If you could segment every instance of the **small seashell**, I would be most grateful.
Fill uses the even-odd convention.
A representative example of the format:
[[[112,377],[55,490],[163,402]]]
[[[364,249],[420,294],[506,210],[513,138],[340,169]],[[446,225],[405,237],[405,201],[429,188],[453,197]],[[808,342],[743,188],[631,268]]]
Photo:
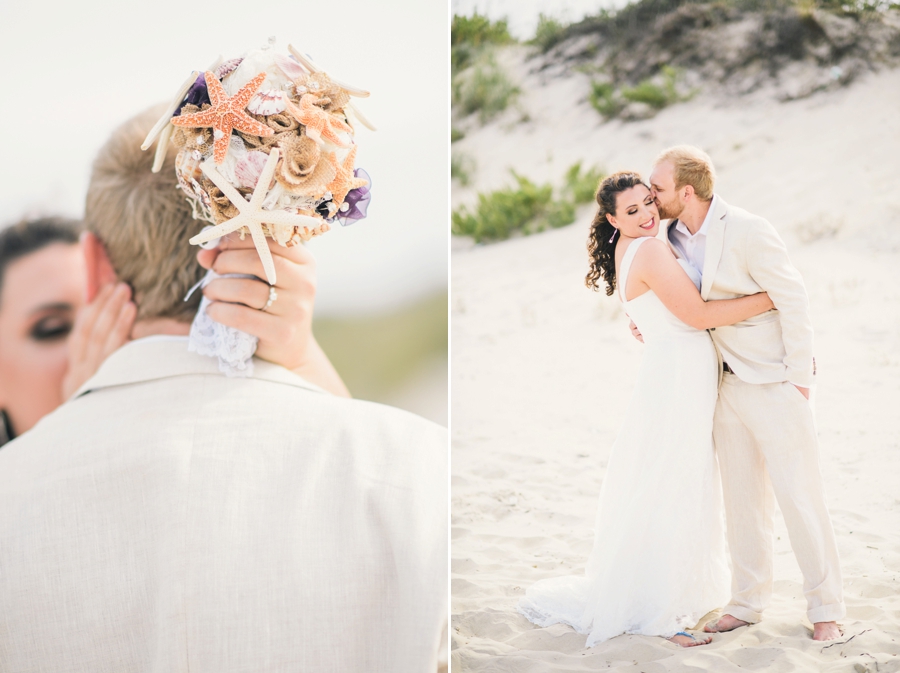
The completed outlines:
[[[286,76],[292,80],[297,79],[308,72],[295,60],[289,57],[276,53],[274,57],[276,63],[279,68]]]
[[[247,110],[252,113],[267,116],[279,113],[285,111],[286,105],[283,94],[279,89],[270,89],[268,90],[256,93],[247,105]]]
[[[214,72],[216,78],[220,80],[235,70],[240,65],[244,58],[236,58],[223,62]]]
[[[249,188],[255,188],[264,167],[267,161],[268,157],[266,153],[258,151],[251,151],[238,161],[234,170],[237,186]]]
[[[186,180],[180,171],[176,171],[176,177],[179,186],[182,191],[187,195],[191,195],[193,191],[192,187]]]
[[[200,200],[203,205],[206,209],[211,210],[211,200],[208,193],[206,192],[196,180],[192,178],[191,181],[191,185],[196,195]]]

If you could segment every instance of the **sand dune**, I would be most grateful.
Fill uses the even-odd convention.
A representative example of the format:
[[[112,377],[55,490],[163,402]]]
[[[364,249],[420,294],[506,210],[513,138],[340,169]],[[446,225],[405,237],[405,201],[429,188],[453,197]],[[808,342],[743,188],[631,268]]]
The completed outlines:
[[[452,353],[453,513],[451,665],[453,671],[555,672],[614,669],[620,671],[900,671],[900,294],[900,70],[865,76],[849,87],[785,104],[762,95],[729,102],[709,92],[643,122],[603,124],[585,101],[586,77],[575,72],[546,77],[529,72],[529,64],[514,54],[507,65],[516,70],[524,92],[519,109],[481,130],[471,130],[454,148],[476,157],[478,169],[472,188],[454,190],[454,204],[473,202],[475,192],[506,184],[509,166],[537,181],[557,180],[575,160],[648,172],[654,155],[669,144],[688,142],[708,149],[719,169],[718,191],[727,201],[768,217],[782,234],[809,288],[820,378],[816,398],[823,471],[843,565],[847,612],[844,639],[827,645],[811,641],[802,592],[802,581],[779,514],[776,529],[776,596],[760,624],[716,637],[711,645],[685,651],[658,638],[623,636],[586,650],[583,637],[564,626],[538,629],[514,611],[517,600],[535,580],[581,571],[592,546],[592,526],[606,462],[640,362],[641,345],[632,339],[618,301],[584,289],[588,208],[580,210],[576,225],[483,247],[457,239],[452,256]],[[532,121],[515,123],[524,108]],[[561,107],[546,101],[580,101]]]

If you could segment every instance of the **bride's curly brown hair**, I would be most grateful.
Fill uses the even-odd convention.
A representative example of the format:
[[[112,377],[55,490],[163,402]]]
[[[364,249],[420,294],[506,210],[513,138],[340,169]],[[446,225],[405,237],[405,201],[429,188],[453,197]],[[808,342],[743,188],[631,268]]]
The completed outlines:
[[[615,254],[616,241],[613,237],[617,229],[608,221],[607,214],[614,216],[616,211],[616,199],[618,194],[640,184],[646,186],[639,174],[631,171],[619,171],[601,180],[595,195],[598,209],[591,223],[590,234],[587,244],[590,260],[590,269],[585,279],[586,286],[594,291],[599,290],[599,279],[605,280],[607,297],[613,295],[616,287]]]

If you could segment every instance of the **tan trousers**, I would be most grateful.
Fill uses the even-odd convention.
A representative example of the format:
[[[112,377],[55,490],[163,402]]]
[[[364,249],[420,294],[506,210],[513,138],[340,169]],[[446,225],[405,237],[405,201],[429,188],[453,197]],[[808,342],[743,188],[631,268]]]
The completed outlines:
[[[818,445],[811,407],[801,393],[791,383],[749,384],[730,373],[725,373],[719,393],[714,424],[714,439],[722,476],[728,539],[733,569],[732,598],[723,612],[750,623],[758,622],[771,597],[773,586],[773,518],[776,497],[783,513],[791,544],[804,578],[804,589],[810,622],[835,621],[845,616],[841,575],[834,533],[826,505],[818,458]]]

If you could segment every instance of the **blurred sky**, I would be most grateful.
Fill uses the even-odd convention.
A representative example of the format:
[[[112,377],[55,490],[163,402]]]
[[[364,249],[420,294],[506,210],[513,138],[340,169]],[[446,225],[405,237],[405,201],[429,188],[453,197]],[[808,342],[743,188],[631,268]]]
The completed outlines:
[[[446,2],[415,0],[345,0],[340,3],[273,0],[188,3],[172,0],[133,2],[55,0],[51,2],[5,2],[0,17],[0,57],[7,71],[0,109],[0,124],[4,137],[0,166],[0,225],[10,224],[25,214],[82,215],[91,161],[114,127],[132,115],[156,103],[170,100],[191,70],[205,70],[219,55],[231,59],[276,37],[276,48],[285,54],[288,42],[307,53],[335,77],[371,91],[373,96],[356,104],[380,130],[358,129],[358,164],[372,175],[373,197],[368,219],[346,228],[338,227],[309,245],[318,258],[319,285],[316,311],[323,315],[382,311],[446,288],[449,232],[449,14]]]
[[[610,9],[624,6],[628,0],[451,0],[452,11],[456,14],[469,15],[476,11],[495,20],[503,18],[507,18],[510,33],[519,40],[533,38],[540,13],[565,22],[574,22],[605,7]]]

